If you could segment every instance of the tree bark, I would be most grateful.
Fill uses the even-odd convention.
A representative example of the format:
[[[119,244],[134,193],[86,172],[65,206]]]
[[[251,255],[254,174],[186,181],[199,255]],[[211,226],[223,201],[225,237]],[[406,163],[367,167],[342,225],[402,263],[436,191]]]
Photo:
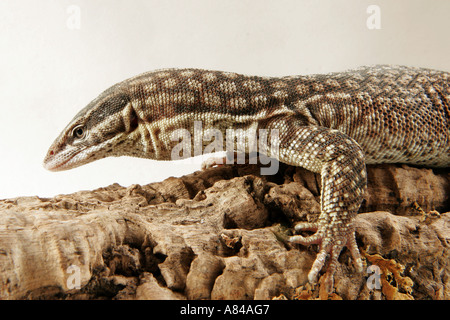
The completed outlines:
[[[375,264],[386,274],[392,273],[391,282],[383,282],[384,291],[366,286],[368,274],[355,273],[348,251],[342,251],[335,281],[335,293],[329,297],[320,294],[320,286],[307,285],[307,275],[317,252],[317,246],[294,246],[286,241],[297,221],[314,221],[320,212],[320,177],[305,170],[283,165],[275,176],[261,176],[257,165],[219,167],[143,186],[135,185],[125,188],[116,184],[103,188],[50,198],[22,197],[0,201],[0,299],[271,299],[275,297],[304,299],[339,297],[345,299],[450,299],[449,245],[450,241],[450,175],[448,170],[435,171],[406,166],[386,165],[368,167],[369,189],[355,223],[358,243],[366,254],[367,266]],[[403,267],[401,272],[392,272]]]

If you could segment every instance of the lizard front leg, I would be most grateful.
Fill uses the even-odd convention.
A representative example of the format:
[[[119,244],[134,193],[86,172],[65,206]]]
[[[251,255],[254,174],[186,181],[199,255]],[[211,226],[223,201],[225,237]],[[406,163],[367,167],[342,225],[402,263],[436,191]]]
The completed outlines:
[[[364,154],[357,142],[340,131],[317,126],[305,126],[291,120],[282,120],[272,122],[268,127],[279,129],[279,151],[278,160],[291,165],[300,166],[311,171],[321,174],[321,213],[317,222],[313,223],[300,223],[296,226],[296,230],[312,230],[317,232],[313,235],[308,237],[297,235],[290,238],[291,242],[304,245],[319,244],[320,250],[308,276],[310,282],[315,283],[328,255],[330,255],[330,261],[326,276],[326,284],[328,293],[332,291],[334,275],[341,250],[347,246],[353,257],[356,268],[360,273],[362,269],[362,263],[355,239],[355,231],[351,220],[357,213],[361,203],[366,186],[366,172]]]

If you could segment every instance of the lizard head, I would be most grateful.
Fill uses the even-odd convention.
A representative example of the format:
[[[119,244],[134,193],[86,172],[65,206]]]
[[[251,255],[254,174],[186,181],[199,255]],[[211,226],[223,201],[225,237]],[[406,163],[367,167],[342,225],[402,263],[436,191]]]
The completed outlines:
[[[115,85],[104,92],[78,113],[60,134],[50,147],[44,160],[44,167],[51,171],[58,171],[70,169],[103,158],[110,156],[119,156],[120,145],[125,142],[129,133],[138,127],[138,118],[131,104],[131,100],[126,90],[119,85]]]

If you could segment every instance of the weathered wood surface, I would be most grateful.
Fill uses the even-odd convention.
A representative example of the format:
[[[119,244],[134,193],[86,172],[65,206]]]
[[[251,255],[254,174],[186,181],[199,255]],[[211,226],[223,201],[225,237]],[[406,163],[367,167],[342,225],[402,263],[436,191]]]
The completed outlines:
[[[286,240],[297,220],[315,221],[320,210],[318,176],[302,169],[283,165],[276,176],[260,176],[258,167],[253,165],[219,167],[143,186],[135,185],[126,188],[118,185],[46,199],[35,197],[22,197],[0,201],[0,299],[221,299],[324,298],[319,287],[306,285],[308,272],[315,257],[317,247],[292,246]],[[391,259],[405,268],[400,274],[411,279],[412,286],[404,285],[393,275],[383,289],[397,286],[398,294],[367,288],[368,273],[355,274],[348,251],[342,252],[335,280],[335,298],[352,299],[382,299],[403,298],[426,299],[450,299],[450,199],[450,175],[448,170],[435,171],[404,166],[382,165],[368,168],[369,189],[359,215],[355,220],[358,243],[372,259],[377,252],[387,261]],[[380,262],[381,271],[388,267]],[[432,210],[440,212],[438,217]]]

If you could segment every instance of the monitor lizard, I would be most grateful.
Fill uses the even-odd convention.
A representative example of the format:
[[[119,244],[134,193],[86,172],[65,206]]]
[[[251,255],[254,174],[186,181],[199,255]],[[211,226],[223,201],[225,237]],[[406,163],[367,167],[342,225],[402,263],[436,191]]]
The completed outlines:
[[[77,114],[52,144],[44,160],[44,167],[53,171],[70,169],[109,156],[130,156],[171,161],[171,151],[176,143],[170,136],[178,129],[186,129],[193,133],[194,121],[202,121],[203,129],[214,128],[224,133],[228,129],[248,128],[272,130],[277,129],[279,134],[278,160],[289,165],[302,167],[321,175],[321,213],[316,223],[302,222],[296,225],[296,231],[305,230],[316,231],[310,236],[293,235],[289,241],[304,245],[319,244],[320,248],[307,278],[314,284],[329,255],[326,283],[327,290],[331,292],[339,255],[345,246],[350,250],[357,271],[362,271],[362,262],[355,238],[355,231],[352,222],[361,204],[366,188],[366,164],[389,163],[401,163],[431,167],[448,167],[450,163],[449,121],[450,117],[450,72],[403,66],[378,65],[334,73],[298,76],[274,77],[249,76],[228,72],[194,69],[164,69],[141,74],[114,85],[102,93]]]

